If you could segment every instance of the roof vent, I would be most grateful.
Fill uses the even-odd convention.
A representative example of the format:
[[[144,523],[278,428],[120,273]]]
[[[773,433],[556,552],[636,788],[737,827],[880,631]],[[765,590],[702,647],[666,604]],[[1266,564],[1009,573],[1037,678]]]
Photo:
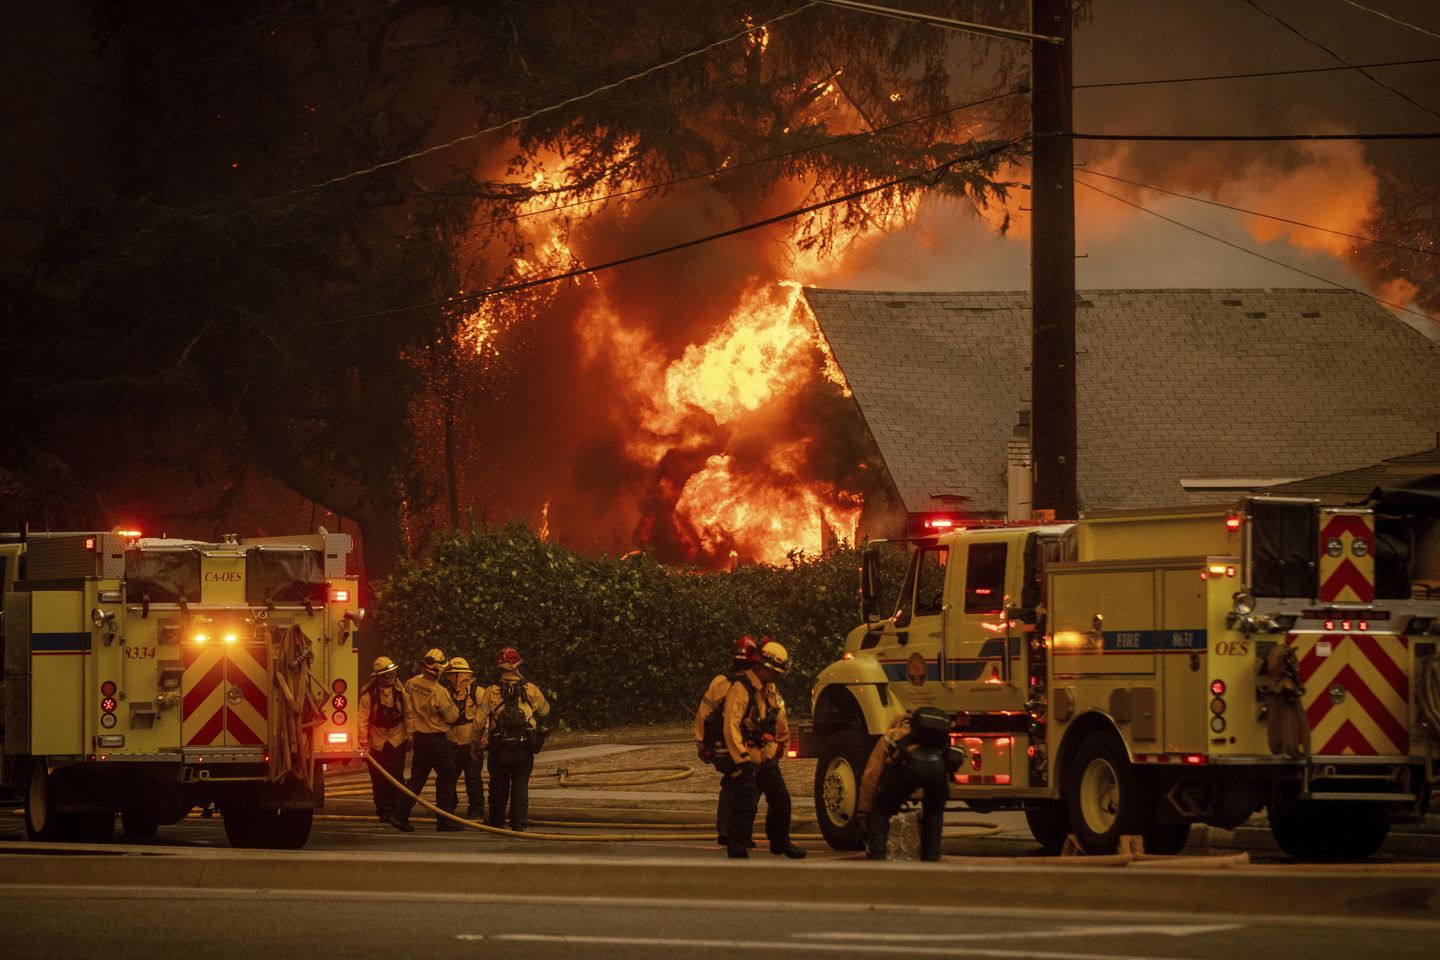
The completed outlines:
[[[910,303],[906,301],[889,301],[885,304],[888,308],[895,309],[905,309]]]
[[[1320,311],[1311,311],[1309,312],[1302,312],[1301,316],[1304,318],[1309,318],[1314,319],[1322,317]]]

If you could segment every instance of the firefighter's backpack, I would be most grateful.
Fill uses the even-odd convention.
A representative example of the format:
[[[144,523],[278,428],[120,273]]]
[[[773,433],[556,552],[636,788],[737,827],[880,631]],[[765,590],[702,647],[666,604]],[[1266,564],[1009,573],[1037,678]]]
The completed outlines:
[[[722,697],[720,703],[716,704],[708,715],[703,725],[703,735],[702,748],[705,752],[707,762],[716,763],[723,757],[728,761],[729,757],[724,741],[723,727],[724,723],[724,698]],[[737,681],[736,675],[728,675],[732,685]]]
[[[501,683],[502,704],[495,714],[495,729],[490,738],[491,750],[506,753],[533,752],[539,749],[530,723],[520,704],[530,705],[524,687],[524,680],[514,683]]]

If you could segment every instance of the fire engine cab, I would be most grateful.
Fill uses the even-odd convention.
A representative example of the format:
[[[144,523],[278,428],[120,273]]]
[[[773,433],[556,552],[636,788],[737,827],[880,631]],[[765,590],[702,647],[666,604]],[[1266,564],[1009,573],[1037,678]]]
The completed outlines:
[[[1219,506],[1088,514],[1078,522],[960,528],[911,541],[910,563],[891,616],[878,617],[876,546],[866,550],[861,572],[862,624],[847,637],[842,658],[823,670],[813,691],[813,720],[800,752],[818,756],[814,799],[823,834],[838,850],[859,848],[858,783],[874,740],[896,715],[926,705],[953,715],[952,743],[966,755],[950,793],[976,811],[1022,807],[1036,840],[1054,852],[1072,835],[1084,852],[1113,852],[1124,835],[1140,835],[1150,852],[1178,852],[1195,822],[1234,828],[1265,807],[1276,841],[1296,858],[1359,859],[1377,851],[1393,822],[1424,816],[1440,773],[1440,659],[1440,492],[1402,489],[1378,494],[1362,507],[1327,507],[1313,500],[1254,497]]]
[[[314,810],[323,804],[325,764],[359,757],[356,713],[358,597],[349,536],[323,532],[317,534],[217,542],[146,538],[134,533],[92,532],[0,535],[0,578],[3,582],[3,756],[0,779],[23,799],[27,836],[43,840],[109,840],[118,814],[126,835],[148,836],[199,807],[217,806],[232,846],[298,848],[307,843]]]

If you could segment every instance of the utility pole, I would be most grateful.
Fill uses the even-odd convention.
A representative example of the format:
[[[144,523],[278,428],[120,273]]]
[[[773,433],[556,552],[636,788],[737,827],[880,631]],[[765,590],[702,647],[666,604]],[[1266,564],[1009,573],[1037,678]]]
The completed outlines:
[[[1063,38],[1063,43],[1032,41],[1032,235],[1031,268],[1032,314],[1031,419],[1034,509],[1053,510],[1057,520],[1078,517],[1075,292],[1075,264],[1072,111],[1072,0],[1032,0],[1032,32]]]

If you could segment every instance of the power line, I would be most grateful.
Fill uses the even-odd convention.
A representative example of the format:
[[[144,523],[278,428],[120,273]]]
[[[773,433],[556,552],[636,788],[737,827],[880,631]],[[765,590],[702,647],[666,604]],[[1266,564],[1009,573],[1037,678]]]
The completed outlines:
[[[1004,152],[1022,141],[1015,139],[969,154],[958,156],[929,168],[840,196],[793,209],[777,215],[704,236],[602,263],[536,278],[502,285],[454,297],[301,325],[293,329],[304,330],[385,317],[428,308],[460,305],[587,275],[720,240],[790,220],[800,216],[877,193],[907,182],[930,179],[936,182],[952,168],[961,164],[985,160]]]
[[[1306,34],[1277,15],[1260,6],[1255,0],[1244,0],[1247,4],[1265,16],[1300,38],[1343,64],[1350,65],[1349,61],[1337,53]],[[1360,73],[1375,84],[1433,116],[1440,117],[1440,113],[1428,106],[1421,103],[1399,89],[1388,84],[1361,68]]]
[[[1222,142],[1365,141],[1414,140],[1440,140],[1440,131],[1400,133],[1318,134],[1189,135],[1175,134],[1098,134],[1077,132],[1071,135],[1078,140],[1150,142]]]
[[[1354,288],[1271,257],[1237,243],[1225,239],[1165,215],[1079,179],[1075,177],[1075,183],[1171,224],[1231,248],[1329,285],[1357,294],[1380,304],[1397,309],[1432,322],[1440,322],[1426,314],[1406,306],[1376,297],[1364,291]]]
[[[1076,84],[1072,86],[1073,90],[1127,87],[1227,80],[1278,77],[1358,70],[1384,67],[1426,65],[1440,63],[1440,57],[1428,57],[1324,67],[1303,68],[1224,74],[1218,74],[1144,80],[1117,81]]]
[[[696,49],[622,78],[566,99],[445,142],[427,147],[396,158],[267,198],[271,200],[286,198],[374,173],[484,136],[553,112],[640,79],[765,29],[773,24],[797,15],[817,5],[820,0],[806,0],[800,7]]]
[[[843,9],[949,29],[993,38],[1026,41],[1039,41],[1055,45],[1060,45],[1064,41],[1059,37],[965,21],[907,10],[884,7],[854,0],[817,0],[821,3]]]
[[[1363,5],[1353,0],[1340,0],[1351,6],[1428,36],[1440,39],[1440,33],[1433,32],[1383,12]]]
[[[1214,200],[1174,191],[1122,177],[1084,168],[1076,172],[1101,177],[1159,193],[1216,207],[1293,225],[1316,231],[1429,256],[1440,256],[1440,250],[1430,250],[1368,236],[1350,233],[1227,204]]]

